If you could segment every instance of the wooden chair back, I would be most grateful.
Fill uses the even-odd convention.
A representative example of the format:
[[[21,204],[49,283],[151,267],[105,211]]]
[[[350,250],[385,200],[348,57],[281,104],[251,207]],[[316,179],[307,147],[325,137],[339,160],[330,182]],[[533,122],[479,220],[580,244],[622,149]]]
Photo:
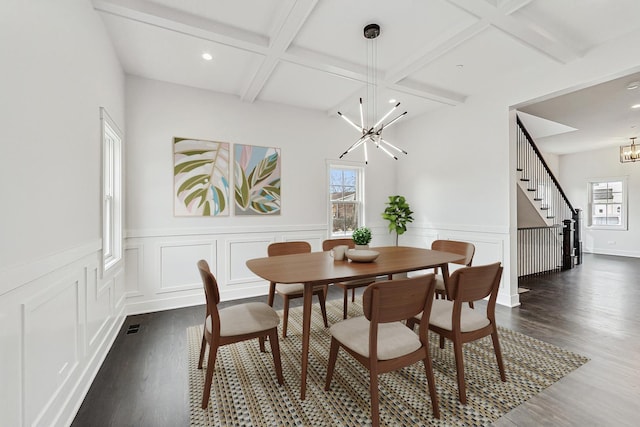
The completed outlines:
[[[211,315],[212,327],[212,335],[219,336],[220,332],[220,318],[217,306],[220,301],[219,289],[215,277],[211,272],[208,264],[204,259],[197,262],[197,266],[201,276],[204,288],[206,301],[206,313],[205,318]]]
[[[351,249],[355,248],[355,244],[352,238],[341,238],[337,239],[328,239],[323,241],[322,246],[323,251],[328,251],[332,249],[337,246],[344,245],[348,246],[350,250]]]
[[[273,243],[268,246],[268,257],[277,256],[311,252],[311,246],[308,242],[302,241],[291,241],[287,242],[283,242]]]
[[[436,240],[431,244],[431,249],[441,251],[462,255],[465,257],[463,260],[455,262],[455,264],[463,265],[468,267],[472,265],[472,262],[475,251],[475,247],[472,243],[449,240]]]
[[[205,295],[207,303],[207,307],[209,307],[209,302],[215,306],[220,302],[220,297],[217,282],[215,278],[211,272],[208,263],[204,260],[200,260],[197,264],[202,280],[205,292]]]
[[[368,286],[364,291],[363,300],[364,316],[373,323],[387,323],[409,319],[423,312],[430,313],[435,287],[435,274],[428,274],[412,278],[396,280],[376,282]]]
[[[453,300],[457,302],[470,302],[480,300],[490,295],[490,303],[497,298],[498,289],[503,269],[500,262],[491,264],[480,266],[462,268],[454,271],[450,278]]]

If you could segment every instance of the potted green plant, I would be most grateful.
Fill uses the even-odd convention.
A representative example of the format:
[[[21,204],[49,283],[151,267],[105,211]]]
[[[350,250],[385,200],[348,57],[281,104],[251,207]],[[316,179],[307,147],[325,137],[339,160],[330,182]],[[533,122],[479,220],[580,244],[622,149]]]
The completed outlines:
[[[352,234],[352,238],[356,246],[356,249],[366,249],[372,238],[372,234],[370,229],[366,226],[362,226],[355,229]]]
[[[389,196],[389,200],[386,203],[387,206],[385,210],[382,214],[382,218],[390,222],[388,226],[389,232],[395,231],[396,235],[396,246],[398,246],[398,237],[407,230],[407,223],[413,222],[412,212],[404,196],[396,195],[392,196]]]

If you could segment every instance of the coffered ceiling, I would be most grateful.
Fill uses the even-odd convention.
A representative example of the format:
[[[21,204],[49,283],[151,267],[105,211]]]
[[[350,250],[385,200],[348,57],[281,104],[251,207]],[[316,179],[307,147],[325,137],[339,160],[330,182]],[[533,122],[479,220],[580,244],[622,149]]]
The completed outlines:
[[[246,102],[269,101],[336,114],[338,110],[355,115],[358,96],[366,97],[367,65],[367,41],[361,32],[367,23],[379,23],[382,33],[377,40],[378,109],[387,111],[389,99],[397,99],[413,115],[464,103],[468,97],[495,87],[505,75],[520,67],[534,67],[552,72],[554,68],[574,61],[596,46],[640,27],[640,0],[254,0],[93,0],[92,4],[101,15],[124,69],[128,74],[230,94]],[[206,62],[200,55],[208,51],[214,59]]]

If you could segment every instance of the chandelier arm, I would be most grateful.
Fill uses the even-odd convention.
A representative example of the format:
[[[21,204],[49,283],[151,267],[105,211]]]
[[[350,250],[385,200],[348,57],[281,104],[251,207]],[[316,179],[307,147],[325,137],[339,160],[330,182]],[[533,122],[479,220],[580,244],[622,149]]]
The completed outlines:
[[[407,154],[408,154],[405,150],[398,147],[385,140],[381,138],[380,141],[380,142],[385,144],[392,148],[393,149],[406,155]]]
[[[400,102],[399,102],[387,112],[373,127],[374,128],[376,128],[400,105]]]
[[[363,101],[361,97],[360,99],[359,106],[361,123],[361,127],[363,130],[364,133],[365,124],[364,126],[363,106]]]
[[[379,148],[385,152],[385,153],[391,157],[396,160],[398,160],[398,158],[381,145],[378,145],[378,149]]]
[[[364,135],[361,137],[348,148],[344,153],[340,155],[340,159],[345,155],[352,151],[356,148],[360,146],[366,140],[368,136],[366,135]]]
[[[365,142],[363,147],[364,149],[365,161],[365,165],[368,164],[368,154],[367,145]]]
[[[400,119],[405,116],[408,112],[406,110],[405,112],[399,115],[385,125],[382,126],[380,130],[381,132],[382,130],[387,128]]]
[[[348,123],[361,133],[364,134],[365,134],[365,130],[364,128],[360,128],[352,121],[346,116],[340,112],[338,112],[338,115],[341,117]]]

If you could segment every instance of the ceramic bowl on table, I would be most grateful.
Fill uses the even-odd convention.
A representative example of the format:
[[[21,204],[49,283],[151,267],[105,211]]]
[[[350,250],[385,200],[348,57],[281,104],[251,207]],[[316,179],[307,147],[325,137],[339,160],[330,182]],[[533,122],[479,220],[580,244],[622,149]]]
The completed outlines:
[[[375,260],[379,256],[379,252],[372,250],[363,250],[349,249],[345,255],[348,259],[354,262],[371,262]]]

